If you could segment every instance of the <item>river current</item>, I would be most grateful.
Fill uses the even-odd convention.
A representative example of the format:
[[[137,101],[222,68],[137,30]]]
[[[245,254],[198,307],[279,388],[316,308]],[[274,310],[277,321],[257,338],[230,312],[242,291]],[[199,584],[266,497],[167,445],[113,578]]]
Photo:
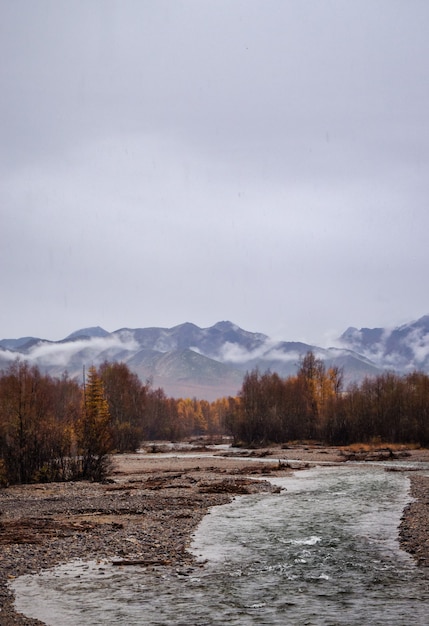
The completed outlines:
[[[285,489],[279,494],[239,496],[229,505],[213,508],[198,527],[191,548],[201,563],[197,568],[183,569],[124,567],[119,569],[106,563],[76,562],[47,570],[40,575],[22,576],[13,583],[17,609],[27,615],[38,618],[53,626],[95,626],[108,624],[200,626],[215,625],[386,625],[429,625],[429,572],[416,567],[411,557],[398,548],[398,526],[402,512],[409,499],[409,480],[405,473],[387,472],[378,465],[345,465],[337,467],[320,467],[295,473],[292,477],[270,479]]]

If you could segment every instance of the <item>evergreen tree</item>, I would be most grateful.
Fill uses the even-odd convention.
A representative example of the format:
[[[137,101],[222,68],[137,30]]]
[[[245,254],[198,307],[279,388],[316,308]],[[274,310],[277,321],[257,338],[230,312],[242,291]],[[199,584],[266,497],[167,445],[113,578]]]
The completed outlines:
[[[103,382],[99,376],[95,367],[90,367],[87,380],[84,386],[83,394],[82,413],[77,427],[78,442],[81,454],[82,470],[82,477],[94,480],[102,480],[108,471],[109,463],[109,453],[112,448],[111,420],[108,403],[105,395]]]

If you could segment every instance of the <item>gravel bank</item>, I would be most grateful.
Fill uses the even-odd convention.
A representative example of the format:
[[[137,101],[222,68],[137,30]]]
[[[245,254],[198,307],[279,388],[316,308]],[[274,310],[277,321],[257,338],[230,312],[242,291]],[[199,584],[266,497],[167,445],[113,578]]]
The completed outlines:
[[[411,475],[411,495],[415,500],[406,507],[401,521],[399,537],[402,548],[411,554],[419,565],[424,566],[429,566],[429,476]]]
[[[273,490],[268,477],[281,475],[312,463],[336,463],[345,461],[343,451],[306,449],[255,453],[262,458],[252,461],[247,458],[214,457],[208,454],[183,456],[153,455],[122,455],[114,458],[114,467],[108,482],[104,484],[82,482],[16,486],[0,490],[0,626],[43,624],[42,622],[24,617],[14,611],[12,594],[6,585],[11,579],[78,558],[86,560],[99,559],[142,563],[154,568],[160,565],[179,567],[198,567],[187,550],[192,532],[210,507],[226,503],[236,494]],[[413,501],[405,511],[400,530],[400,538],[403,548],[412,553],[420,565],[429,565],[429,478],[416,474],[411,476]],[[412,452],[410,462],[429,459],[429,451]],[[251,480],[252,474],[260,480]]]
[[[228,459],[183,459],[155,458],[139,463],[137,457],[117,457],[116,468],[109,482],[103,484],[82,482],[16,486],[0,490],[0,626],[42,624],[14,612],[12,592],[7,587],[8,581],[23,574],[32,573],[75,559],[108,559],[130,563],[136,562],[155,568],[160,565],[179,567],[195,566],[193,557],[187,550],[192,532],[210,507],[228,502],[234,495],[275,489],[268,481],[250,480],[244,475],[281,474],[291,470],[271,464],[269,469],[262,463],[234,462]]]

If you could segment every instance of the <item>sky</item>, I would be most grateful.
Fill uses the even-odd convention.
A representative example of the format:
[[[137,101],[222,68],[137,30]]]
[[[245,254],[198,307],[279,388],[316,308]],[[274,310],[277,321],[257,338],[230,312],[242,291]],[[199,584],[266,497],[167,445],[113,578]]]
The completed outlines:
[[[248,330],[279,339],[327,345],[348,327],[392,327],[429,313],[427,274],[429,263],[429,2],[419,0],[0,0],[0,338],[31,336],[57,340],[80,328],[99,325],[108,330],[194,323],[204,328],[226,319]]]

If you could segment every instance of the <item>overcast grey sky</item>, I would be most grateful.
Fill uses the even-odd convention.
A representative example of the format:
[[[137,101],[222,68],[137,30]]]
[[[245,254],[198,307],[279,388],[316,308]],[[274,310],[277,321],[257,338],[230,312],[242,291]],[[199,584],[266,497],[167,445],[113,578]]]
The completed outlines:
[[[429,313],[427,278],[429,263],[429,2],[417,0],[0,0],[0,279],[1,283],[0,338],[32,335],[58,340],[79,327],[100,325],[110,331],[123,327],[172,326],[189,320],[204,328],[226,318],[245,328],[279,338],[324,344],[350,326],[393,326]]]

